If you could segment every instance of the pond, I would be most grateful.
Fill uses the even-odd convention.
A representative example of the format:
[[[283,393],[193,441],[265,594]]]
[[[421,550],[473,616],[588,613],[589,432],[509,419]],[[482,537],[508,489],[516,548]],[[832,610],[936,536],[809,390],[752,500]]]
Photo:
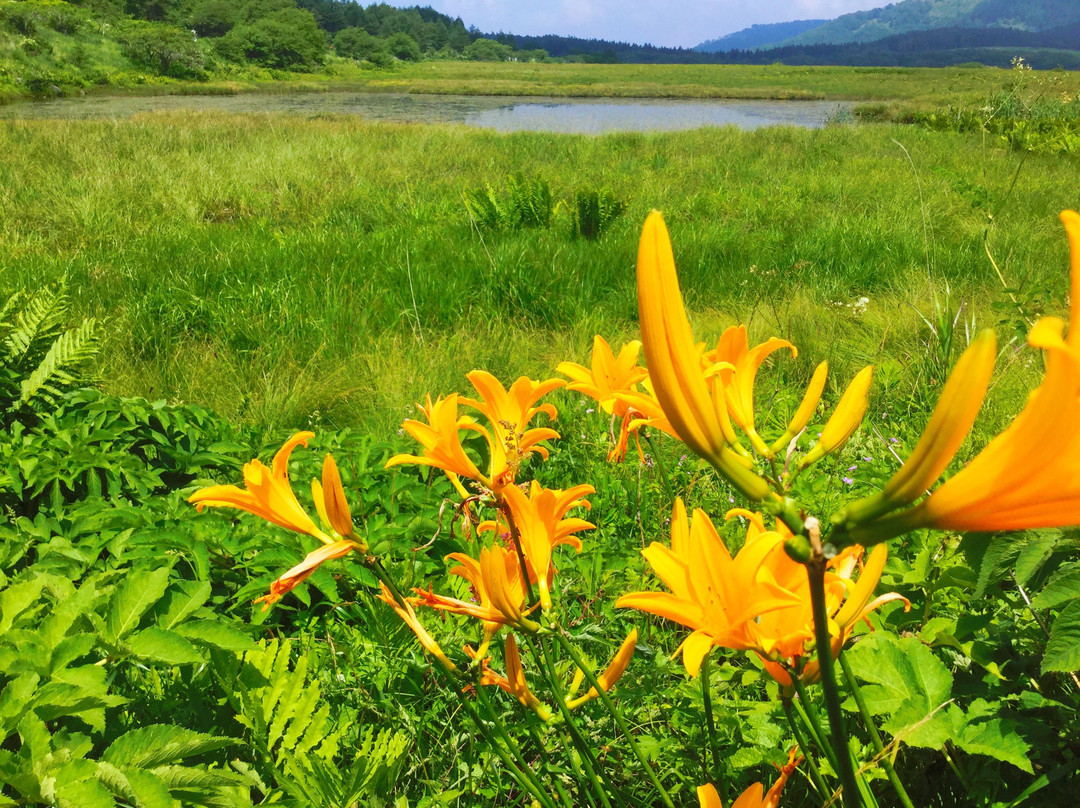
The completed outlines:
[[[778,124],[812,128],[823,126],[831,117],[847,112],[849,106],[833,101],[705,99],[577,99],[533,97],[424,95],[343,92],[277,94],[258,93],[218,96],[82,97],[0,106],[0,118],[118,119],[153,111],[216,111],[245,113],[280,112],[313,117],[329,115],[356,115],[369,121],[424,123],[457,123],[505,132],[526,131],[597,134],[606,132],[674,130],[730,125],[751,129]]]

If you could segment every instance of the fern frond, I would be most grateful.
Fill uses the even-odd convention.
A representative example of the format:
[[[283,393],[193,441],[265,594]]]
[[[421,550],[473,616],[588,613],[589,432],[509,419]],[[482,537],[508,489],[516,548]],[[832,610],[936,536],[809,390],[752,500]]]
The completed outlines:
[[[4,340],[4,351],[8,365],[25,366],[37,363],[42,355],[61,332],[62,326],[68,314],[69,301],[63,284],[54,289],[44,289],[28,297],[15,316],[14,325]]]
[[[35,369],[21,382],[19,404],[33,406],[41,402],[50,403],[60,396],[65,388],[72,386],[78,382],[75,371],[95,356],[100,348],[100,327],[98,321],[88,318],[79,327],[61,333],[52,343],[45,355]]]

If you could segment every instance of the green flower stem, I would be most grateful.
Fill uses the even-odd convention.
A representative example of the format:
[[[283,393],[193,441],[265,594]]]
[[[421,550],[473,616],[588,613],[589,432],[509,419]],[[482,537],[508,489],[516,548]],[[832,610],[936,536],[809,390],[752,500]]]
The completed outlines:
[[[892,761],[887,754],[879,732],[871,716],[864,697],[845,654],[841,652],[838,659],[846,680],[861,714],[863,721],[869,732],[876,755],[886,772],[887,776],[897,795],[903,808],[915,808],[896,772]]]
[[[721,802],[725,804],[729,802],[728,796],[726,771],[721,758],[713,709],[710,686],[711,658],[711,651],[706,654],[703,660],[700,672],[703,700],[710,745],[712,751],[714,772],[713,777],[719,787]]]
[[[625,737],[636,758],[644,768],[647,775],[667,808],[674,808],[673,802],[635,740],[625,718],[600,683],[591,668],[571,641],[561,626],[556,626],[553,634],[577,666],[584,674],[591,687],[597,690],[599,697]]]
[[[364,556],[363,563],[387,588],[397,603],[404,608],[407,608],[405,599],[400,590],[388,573],[377,556]]]
[[[674,491],[669,478],[664,464],[656,448],[651,436],[645,427],[643,431],[645,440],[649,447],[660,475],[665,491],[665,493],[670,503],[674,503],[675,497]]]
[[[585,775],[604,808],[612,808],[606,789],[597,772],[598,764],[593,757],[589,745],[581,734],[573,717],[566,704],[565,694],[545,645],[541,638],[525,637],[534,658],[539,661],[546,674],[560,713],[563,718],[573,746],[577,749]],[[616,789],[612,789],[623,808],[627,807]],[[572,763],[574,759],[571,754],[570,758]]]
[[[516,742],[507,730],[496,709],[492,704],[484,688],[480,683],[476,681],[475,685],[478,698],[495,727],[498,735],[524,775],[534,787],[538,791],[545,796],[541,801],[547,808],[557,808],[549,796]]]
[[[835,759],[835,752],[822,728],[817,712],[808,697],[805,686],[797,676],[793,675],[792,679],[799,698],[793,704],[811,733],[814,741],[824,754],[834,772],[839,770]]]
[[[457,682],[451,680],[451,688],[458,696],[460,702],[473,723],[486,741],[502,761],[522,789],[530,794],[548,808],[555,808],[542,788],[537,787],[516,764],[511,756],[492,735],[490,730],[479,715],[475,708],[465,695],[461,692]]]
[[[529,716],[526,722],[527,728],[551,778],[552,784],[559,796],[561,801],[566,808],[574,808],[574,803],[562,785],[552,759],[540,734],[536,728],[536,716]]]
[[[540,611],[538,596],[534,590],[530,578],[527,563],[521,542],[520,532],[508,507],[498,508],[505,518],[510,529],[513,546],[516,552],[521,572],[523,582],[527,591],[529,606],[537,608],[537,617],[539,617]]]
[[[813,757],[812,752],[799,726],[794,713],[791,699],[782,699],[782,705],[790,727],[809,770],[811,779],[823,800],[833,793],[826,785]]]
[[[838,687],[836,682],[825,598],[824,578],[826,567],[826,560],[816,536],[812,538],[814,554],[806,564],[812,605],[817,654],[830,728],[830,735],[838,765],[837,769],[843,788],[842,801],[849,808],[860,808],[862,801],[850,753],[846,743],[847,735]]]

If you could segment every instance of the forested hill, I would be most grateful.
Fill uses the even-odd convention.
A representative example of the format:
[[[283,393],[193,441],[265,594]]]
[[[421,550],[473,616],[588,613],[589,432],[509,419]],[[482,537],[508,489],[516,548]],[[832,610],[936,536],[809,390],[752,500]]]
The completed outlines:
[[[740,49],[757,49],[776,45],[806,31],[818,28],[830,20],[811,19],[769,24],[756,24],[736,32],[711,40],[705,41],[694,47],[695,51],[716,52]]]
[[[873,41],[908,32],[948,28],[1009,29],[1025,31],[1043,31],[1080,22],[1080,2],[1076,0],[903,0],[881,8],[847,14],[792,37],[777,46],[832,44]],[[1072,48],[1080,48],[1080,43],[1073,43]]]

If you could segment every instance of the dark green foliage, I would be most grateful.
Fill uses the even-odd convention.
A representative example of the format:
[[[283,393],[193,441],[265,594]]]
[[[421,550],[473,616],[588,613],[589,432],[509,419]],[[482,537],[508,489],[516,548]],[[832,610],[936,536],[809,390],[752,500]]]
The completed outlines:
[[[574,236],[592,240],[599,239],[619,216],[626,210],[627,202],[617,197],[609,190],[584,189],[575,192],[572,209],[572,232]]]
[[[266,67],[287,70],[312,71],[322,64],[328,49],[326,38],[310,12],[297,9],[283,9],[252,22],[235,26],[224,36],[214,42],[218,52],[228,59],[235,61],[247,60]]]
[[[548,228],[555,210],[549,183],[540,176],[526,178],[522,172],[516,172],[506,178],[507,192],[502,196],[490,185],[465,191],[465,208],[478,227],[494,229]]]
[[[341,30],[334,36],[333,41],[335,51],[339,56],[361,60],[375,61],[381,53],[385,55],[386,51],[383,42],[370,34],[362,28],[356,27],[349,27]]]
[[[200,37],[219,37],[225,35],[230,30],[242,19],[241,10],[237,5],[226,0],[205,0],[195,6],[191,13],[191,26]]]

